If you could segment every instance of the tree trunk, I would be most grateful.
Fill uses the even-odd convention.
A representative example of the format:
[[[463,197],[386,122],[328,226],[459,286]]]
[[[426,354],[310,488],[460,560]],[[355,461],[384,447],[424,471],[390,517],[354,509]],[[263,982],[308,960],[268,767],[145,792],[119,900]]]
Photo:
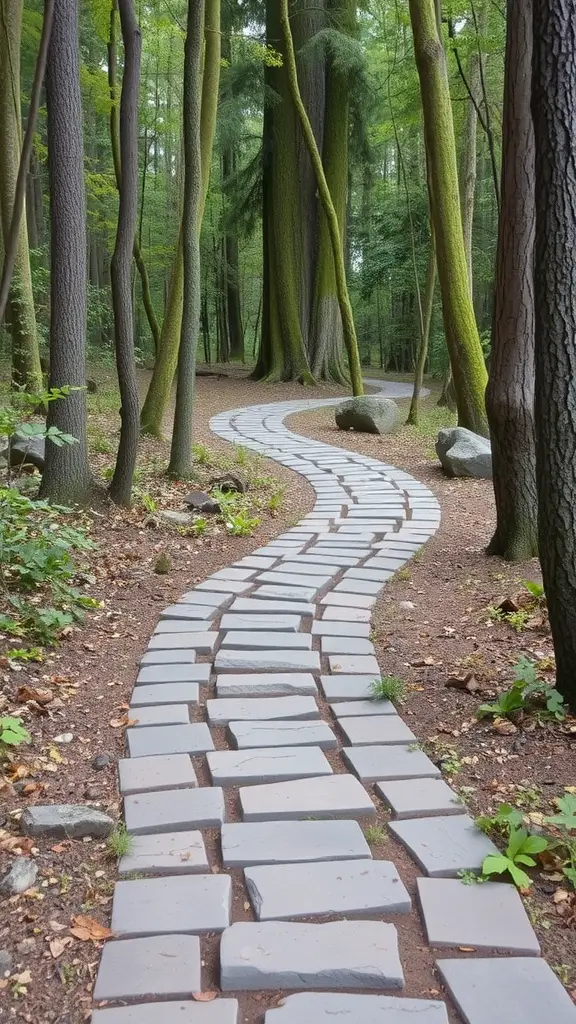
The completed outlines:
[[[574,240],[576,236],[576,6],[556,0],[534,0],[533,110],[536,160],[535,311],[535,423],[540,557],[556,660],[556,686],[576,711],[576,493],[576,264],[574,260]]]
[[[169,473],[178,478],[190,475],[192,468],[192,422],[196,358],[201,308],[201,279],[199,233],[199,216],[202,199],[202,177],[201,120],[202,106],[201,81],[204,5],[203,0],[189,0],[184,61],[183,121],[184,125],[184,198],[182,224],[183,276],[183,310],[178,362],[177,390],[169,468]]]
[[[226,304],[231,357],[244,361],[244,334],[242,322],[240,290],[239,283],[239,264],[238,241],[236,233],[232,230],[228,230],[224,238],[225,270]],[[229,180],[236,170],[235,163],[235,154],[231,146],[226,146],[222,156],[222,187],[225,194]]]
[[[535,217],[534,172],[534,137],[530,103],[532,56],[532,0],[508,0],[503,119],[503,140],[501,197],[490,374],[486,397],[492,447],[493,476],[498,525],[487,551],[511,561],[523,561],[537,555],[537,509],[534,420],[534,283],[533,272]]]
[[[488,435],[484,397],[487,375],[470,293],[460,211],[456,152],[450,93],[444,48],[438,30],[434,0],[410,0],[410,11],[424,117],[424,126],[429,168],[430,211],[436,238],[438,274],[442,299],[444,325],[456,391],[459,423],[477,433]]]
[[[415,370],[413,391],[409,413],[406,422],[411,425],[417,425],[419,417],[420,392],[422,388],[425,367],[428,354],[429,342],[434,300],[436,269],[436,251],[434,230],[431,224],[430,244],[425,288],[422,312],[422,332]]]
[[[472,258],[473,226],[477,172],[477,136],[478,116],[477,109],[482,101],[480,54],[476,50],[470,53],[467,71],[467,83],[471,94],[466,101],[466,111],[462,135],[459,172],[460,200],[464,242],[468,269],[470,292],[473,296],[473,269]],[[483,5],[478,16],[480,30],[485,31],[487,19],[487,6]]]
[[[62,503],[89,503],[96,489],[90,471],[87,448],[87,409],[85,385],[86,297],[86,210],[85,206],[82,113],[79,73],[78,0],[56,0],[46,75],[46,89],[50,199],[51,253],[50,387],[58,388],[68,385],[77,388],[66,398],[50,403],[46,424],[75,437],[76,444],[59,446],[47,439],[45,467],[42,478],[41,495]]]
[[[120,178],[118,219],[115,249],[111,260],[111,278],[114,319],[116,360],[121,402],[121,432],[115,468],[110,487],[110,496],[115,503],[129,507],[131,502],[132,485],[137,456],[139,436],[139,396],[135,369],[132,291],[132,257],[135,240],[138,199],[138,111],[140,70],[141,36],[130,0],[118,0],[118,4],[124,48],[124,68],[121,91],[119,124],[120,150]],[[114,2],[110,19],[115,20]]]

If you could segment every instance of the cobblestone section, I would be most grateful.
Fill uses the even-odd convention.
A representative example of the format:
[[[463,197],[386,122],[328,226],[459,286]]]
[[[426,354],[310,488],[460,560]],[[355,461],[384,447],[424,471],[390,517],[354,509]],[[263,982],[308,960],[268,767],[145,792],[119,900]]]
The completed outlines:
[[[431,492],[408,474],[375,460],[295,435],[283,425],[286,415],[333,401],[282,402],[216,415],[210,426],[220,436],[292,468],[310,481],[318,495],[314,511],[263,548],[207,579],[164,611],[144,656],[133,693],[127,742],[129,756],[120,762],[119,781],[133,847],[120,863],[111,916],[116,939],[105,945],[95,988],[92,1024],[318,1024],[341,1018],[350,1024],[445,1024],[459,1020],[469,1024],[576,1024],[576,1008],[545,961],[516,889],[507,884],[462,885],[459,871],[478,871],[492,844],[477,828],[390,702],[372,700],[372,682],[381,675],[370,636],[371,610],[384,583],[438,530],[441,509]],[[395,917],[420,912],[431,948],[458,950],[458,958],[437,962],[449,1001],[405,998]],[[392,861],[374,860],[362,830],[375,817],[378,800],[391,809],[390,829],[421,868],[416,909]],[[219,936],[220,992],[213,1002],[194,1001],[191,994],[201,991],[205,936]],[[239,1008],[243,993],[293,990],[279,1007],[246,1015]],[[244,874],[239,906],[251,908],[252,920],[234,920],[231,873]],[[407,386],[372,381],[388,397],[402,397]],[[211,857],[209,842],[218,829],[218,851]]]

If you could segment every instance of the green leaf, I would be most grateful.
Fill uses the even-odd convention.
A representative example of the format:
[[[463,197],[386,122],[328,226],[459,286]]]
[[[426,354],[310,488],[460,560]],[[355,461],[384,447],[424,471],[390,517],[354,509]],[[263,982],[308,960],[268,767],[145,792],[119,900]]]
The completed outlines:
[[[518,888],[526,889],[531,888],[532,882],[529,876],[522,869],[517,867],[514,863],[510,862],[508,870],[514,882]]]
[[[525,844],[528,839],[528,833],[526,829],[520,828],[513,828],[510,833],[508,845],[506,850],[506,854],[510,859],[515,860],[516,856],[523,850]]]
[[[508,871],[510,863],[512,863],[509,858],[502,854],[490,854],[484,860],[482,866],[482,871],[483,875],[502,874]]]
[[[534,867],[536,865],[536,861],[531,857],[523,853],[519,853],[514,860],[516,864],[520,863],[530,867]]]
[[[545,837],[536,835],[529,835],[522,847],[522,853],[533,854],[537,854],[542,852],[547,849],[549,844],[547,839]]]

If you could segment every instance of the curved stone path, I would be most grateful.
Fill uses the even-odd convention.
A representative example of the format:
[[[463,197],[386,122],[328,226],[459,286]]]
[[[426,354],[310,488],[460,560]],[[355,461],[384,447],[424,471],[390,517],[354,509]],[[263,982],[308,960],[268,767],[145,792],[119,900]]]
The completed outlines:
[[[116,939],[105,944],[94,993],[93,1024],[327,1024],[341,1017],[351,1024],[542,1024],[576,1024],[576,1008],[544,960],[516,889],[506,884],[463,885],[457,873],[477,871],[493,845],[476,827],[391,702],[371,700],[373,681],[381,676],[371,639],[370,612],[383,585],[439,527],[441,509],[431,492],[408,474],[373,459],[293,434],[283,423],[288,414],[337,400],[265,404],[220,414],[210,422],[214,432],[297,471],[311,482],[318,497],[313,511],[266,546],[205,580],[163,612],[142,661],[133,693],[127,742],[130,755],[119,763],[119,779],[132,850],[120,863],[111,916]],[[365,834],[378,806],[391,808],[390,829],[423,871],[417,883],[419,909],[430,946],[453,951],[438,960],[439,974],[452,1001],[406,998],[395,922],[400,914],[417,913],[394,862],[373,859]],[[214,936],[219,936],[220,992],[213,1002],[193,1001],[192,993],[201,992],[204,957],[214,952]],[[262,1006],[276,1004],[275,991],[287,994],[281,1006],[245,1010],[247,993],[266,993]],[[401,397],[408,386],[369,380],[388,397]]]

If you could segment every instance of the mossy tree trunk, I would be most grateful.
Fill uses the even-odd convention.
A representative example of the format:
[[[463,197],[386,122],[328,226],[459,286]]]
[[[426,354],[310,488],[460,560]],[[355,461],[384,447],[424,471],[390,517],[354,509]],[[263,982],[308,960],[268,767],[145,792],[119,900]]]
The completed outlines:
[[[413,392],[406,424],[414,425],[418,424],[420,405],[420,394],[422,387],[425,367],[428,354],[430,333],[433,310],[436,273],[436,251],[434,230],[431,224],[430,244],[425,287],[422,305],[422,312],[421,335],[418,354],[415,368]]]

